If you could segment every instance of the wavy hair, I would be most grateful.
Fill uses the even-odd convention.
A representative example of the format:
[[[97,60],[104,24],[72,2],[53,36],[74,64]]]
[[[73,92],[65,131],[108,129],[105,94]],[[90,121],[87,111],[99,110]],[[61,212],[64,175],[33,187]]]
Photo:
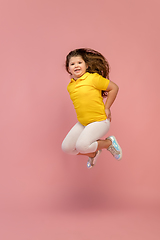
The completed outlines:
[[[109,79],[109,77],[110,67],[108,62],[102,54],[97,51],[94,50],[89,48],[79,48],[81,49],[76,49],[70,52],[66,57],[66,69],[69,74],[68,68],[69,66],[69,62],[71,58],[72,57],[81,56],[83,60],[84,60],[88,67],[86,71],[86,72],[93,73],[97,73],[105,78]],[[102,91],[102,96],[105,97],[107,96],[107,91]]]

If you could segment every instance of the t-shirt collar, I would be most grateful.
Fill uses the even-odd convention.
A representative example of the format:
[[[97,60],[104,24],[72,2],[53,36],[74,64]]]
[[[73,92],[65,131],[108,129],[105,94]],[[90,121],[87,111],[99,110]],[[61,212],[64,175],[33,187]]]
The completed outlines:
[[[79,78],[76,80],[80,80],[78,79],[82,80],[86,79],[89,74],[89,72],[87,72],[84,74]],[[75,81],[72,77],[71,81]]]

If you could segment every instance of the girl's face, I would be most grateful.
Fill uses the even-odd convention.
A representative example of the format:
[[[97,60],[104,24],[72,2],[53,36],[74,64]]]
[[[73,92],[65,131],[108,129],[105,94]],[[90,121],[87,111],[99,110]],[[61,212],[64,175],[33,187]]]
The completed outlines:
[[[74,56],[76,57],[71,57],[69,63],[68,71],[72,74],[72,77],[76,80],[81,77],[85,72],[86,74],[86,70],[88,66],[87,65],[84,60],[83,60],[81,56]]]

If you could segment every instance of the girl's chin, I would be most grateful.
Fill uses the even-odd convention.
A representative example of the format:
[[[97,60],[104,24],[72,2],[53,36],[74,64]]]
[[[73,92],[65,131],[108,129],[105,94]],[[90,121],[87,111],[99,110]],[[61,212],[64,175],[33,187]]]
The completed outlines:
[[[75,79],[76,79],[80,78],[83,74],[77,74],[72,77]]]

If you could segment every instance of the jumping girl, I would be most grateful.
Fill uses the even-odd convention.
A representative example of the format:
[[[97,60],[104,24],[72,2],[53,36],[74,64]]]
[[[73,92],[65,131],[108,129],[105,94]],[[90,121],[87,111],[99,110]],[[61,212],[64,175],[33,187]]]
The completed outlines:
[[[113,82],[109,80],[109,65],[103,55],[96,51],[91,49],[85,48],[81,48],[70,52],[66,58],[66,68],[67,72],[71,75],[71,80],[67,88],[76,111],[78,121],[69,132],[65,138],[62,144],[62,150],[68,154],[79,155],[85,155],[89,157],[87,164],[87,168],[92,168],[95,164],[98,157],[103,149],[107,149],[118,161],[122,158],[122,151],[115,137],[111,136],[103,140],[101,139],[108,131],[110,127],[111,115],[110,109],[117,95],[119,89],[117,85]],[[106,101],[104,105],[103,98],[107,96]]]

